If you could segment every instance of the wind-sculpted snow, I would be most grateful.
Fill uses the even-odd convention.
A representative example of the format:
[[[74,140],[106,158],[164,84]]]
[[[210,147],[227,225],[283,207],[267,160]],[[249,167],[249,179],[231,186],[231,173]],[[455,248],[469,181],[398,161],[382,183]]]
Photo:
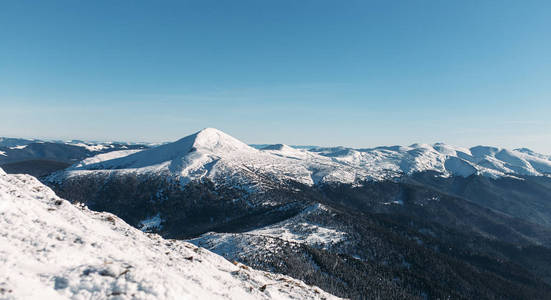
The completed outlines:
[[[157,235],[144,233],[128,225],[112,214],[91,211],[84,207],[74,206],[67,201],[59,198],[48,188],[29,175],[6,175],[0,168],[0,266],[0,299],[254,299],[330,299],[334,297],[318,289],[286,276],[257,271],[238,263],[234,264],[215,254],[186,242],[164,239]]]
[[[216,183],[227,183],[231,179],[232,183],[252,187],[261,187],[269,182],[279,182],[294,181],[309,185],[337,182],[354,184],[362,181],[391,179],[418,172],[429,171],[439,172],[443,176],[467,176],[475,174],[492,177],[523,175],[538,176],[551,173],[551,157],[535,153],[527,149],[510,150],[483,146],[479,146],[468,149],[439,143],[431,145],[425,144],[415,144],[407,147],[401,146],[381,147],[366,149],[356,149],[340,147],[330,148],[297,149],[286,145],[278,144],[256,149],[216,129],[208,128],[175,142],[113,159],[86,162],[76,166],[63,174],[57,174],[54,178],[85,175],[96,172],[115,173],[163,174],[178,177],[183,184],[195,180],[207,178]]]

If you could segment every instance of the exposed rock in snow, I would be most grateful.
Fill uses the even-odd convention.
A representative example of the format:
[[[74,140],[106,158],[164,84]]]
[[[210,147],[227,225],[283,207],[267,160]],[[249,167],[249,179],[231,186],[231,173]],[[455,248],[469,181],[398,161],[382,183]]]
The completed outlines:
[[[85,175],[96,172],[134,173],[161,173],[176,177],[184,184],[190,181],[207,178],[217,183],[225,183],[230,179],[232,184],[253,187],[265,185],[267,181],[282,182],[291,180],[310,185],[330,182],[355,183],[367,180],[383,180],[423,171],[436,171],[445,176],[455,175],[464,176],[475,174],[493,177],[516,175],[533,175],[538,176],[551,173],[551,157],[534,153],[526,149],[510,151],[493,147],[479,146],[468,149],[439,143],[433,145],[423,144],[416,144],[406,147],[401,146],[381,147],[366,149],[354,149],[341,147],[329,148],[298,149],[282,144],[270,145],[258,150],[216,129],[208,128],[174,142],[121,157],[114,157],[110,159],[106,156],[85,162],[54,178]]]
[[[240,264],[233,264],[219,256],[186,242],[163,239],[157,235],[144,233],[128,225],[112,214],[93,212],[84,207],[73,206],[67,201],[59,198],[48,188],[29,175],[6,175],[0,168],[0,266],[0,299],[104,299],[108,298],[127,299],[330,299],[334,297],[318,289],[286,276],[253,270]]]

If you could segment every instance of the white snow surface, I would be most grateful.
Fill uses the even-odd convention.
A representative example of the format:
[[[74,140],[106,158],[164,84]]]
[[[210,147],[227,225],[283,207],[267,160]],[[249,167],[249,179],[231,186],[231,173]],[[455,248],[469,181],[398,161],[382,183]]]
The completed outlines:
[[[77,163],[69,168],[69,169],[73,169],[82,168],[86,166],[93,165],[93,164],[97,165],[104,161],[110,160],[126,156],[142,151],[144,149],[136,149],[132,150],[121,150],[113,151],[96,155],[92,157],[87,158]]]
[[[92,212],[85,207],[75,206],[57,196],[33,177],[26,175],[7,175],[0,168],[0,266],[0,299],[254,299],[337,299],[321,290],[286,276],[254,270],[238,263],[233,264],[223,258],[204,249],[182,241],[166,240],[155,234],[146,234],[128,225],[114,215],[107,213]]]
[[[9,147],[9,149],[16,150],[26,149],[25,148],[29,145],[19,145],[17,146]]]
[[[82,147],[88,150],[88,151],[95,152],[100,151],[111,148],[114,146],[107,144],[97,144],[89,143],[79,142],[77,143],[67,143],[74,146]]]
[[[333,228],[310,222],[308,219],[309,215],[324,213],[327,213],[327,209],[321,204],[314,204],[296,216],[278,223],[261,228],[246,233],[253,235],[267,236],[301,244],[316,245],[323,247],[326,245],[337,243],[346,239],[347,235],[346,233]]]
[[[348,183],[352,184],[367,180],[382,180],[394,178],[407,174],[429,170],[438,172],[443,176],[457,175],[464,176],[475,174],[493,177],[524,175],[540,176],[551,173],[551,156],[538,154],[526,149],[510,150],[485,146],[473,147],[469,149],[438,143],[432,145],[424,144],[356,149],[340,147],[330,148],[298,149],[282,144],[268,146],[258,150],[216,129],[208,128],[177,141],[121,157],[95,162],[91,161],[71,169],[58,177],[86,175],[91,172],[140,173],[165,173],[179,178],[183,184],[193,180],[207,178],[217,183],[229,181],[246,186],[260,186],[269,178],[279,182],[293,180],[309,185],[332,182]]]

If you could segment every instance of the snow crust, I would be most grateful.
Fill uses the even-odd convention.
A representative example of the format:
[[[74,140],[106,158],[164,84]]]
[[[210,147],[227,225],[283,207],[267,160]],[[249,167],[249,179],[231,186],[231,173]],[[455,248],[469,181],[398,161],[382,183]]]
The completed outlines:
[[[67,201],[59,198],[47,187],[31,176],[25,175],[7,175],[0,168],[0,266],[0,298],[7,299],[254,299],[337,299],[323,291],[286,276],[257,271],[237,263],[233,264],[223,258],[204,249],[183,241],[166,240],[154,234],[146,234],[128,225],[112,214],[93,212],[84,207],[74,206]]]
[[[174,142],[109,160],[106,156],[96,161],[90,160],[67,171],[62,176],[75,176],[86,175],[91,172],[142,173],[163,173],[179,177],[183,185],[190,181],[207,178],[217,183],[230,181],[234,184],[256,187],[266,183],[266,178],[280,182],[291,180],[310,185],[333,182],[348,183],[354,184],[366,180],[383,180],[423,171],[436,171],[445,176],[455,175],[464,177],[475,174],[493,177],[523,175],[539,176],[551,173],[551,157],[535,153],[527,149],[508,150],[494,147],[482,146],[473,147],[469,149],[440,143],[432,144],[415,144],[408,146],[389,146],[366,149],[355,149],[342,147],[297,149],[286,145],[280,144],[266,146],[259,150],[248,145],[216,129],[208,128]]]

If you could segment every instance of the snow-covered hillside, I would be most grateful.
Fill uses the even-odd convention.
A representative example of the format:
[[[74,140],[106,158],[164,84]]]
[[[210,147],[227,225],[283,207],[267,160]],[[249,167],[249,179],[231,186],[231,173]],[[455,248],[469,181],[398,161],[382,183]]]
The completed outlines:
[[[346,242],[349,238],[346,232],[340,231],[345,228],[339,228],[326,224],[322,224],[313,220],[330,220],[333,214],[333,212],[322,204],[317,203],[309,206],[295,216],[280,222],[264,227],[241,233],[220,233],[210,232],[189,241],[194,244],[208,249],[229,259],[236,260],[242,260],[248,256],[255,255],[259,253],[276,253],[280,251],[282,246],[289,246],[293,247],[302,244],[323,249],[332,248],[339,243]]]
[[[77,163],[73,166],[68,169],[80,168],[88,165],[95,164],[99,163],[103,161],[110,160],[130,155],[131,154],[136,153],[142,151],[142,149],[135,149],[131,150],[121,150],[113,151],[96,155],[85,159]]]
[[[330,182],[353,183],[366,180],[382,180],[428,170],[439,172],[444,176],[454,175],[467,176],[474,174],[495,177],[510,175],[532,175],[537,176],[551,173],[551,157],[535,153],[527,149],[509,150],[483,146],[479,146],[468,149],[439,143],[431,145],[423,144],[416,144],[406,147],[398,146],[363,149],[355,149],[339,147],[331,148],[298,149],[285,145],[279,144],[256,149],[216,129],[208,128],[173,143],[167,144],[122,157],[85,162],[56,177],[85,175],[96,172],[134,173],[162,173],[177,177],[184,184],[192,180],[208,178],[218,183],[230,180],[236,183],[252,186],[265,184],[267,179],[280,182],[290,180],[310,185]]]
[[[286,276],[253,270],[241,264],[233,264],[221,257],[189,243],[163,239],[157,235],[146,234],[128,225],[112,214],[93,212],[84,207],[77,207],[58,197],[49,189],[33,177],[26,175],[6,175],[0,168],[0,266],[0,298],[5,299],[250,299],[330,299],[334,297],[318,289]]]

